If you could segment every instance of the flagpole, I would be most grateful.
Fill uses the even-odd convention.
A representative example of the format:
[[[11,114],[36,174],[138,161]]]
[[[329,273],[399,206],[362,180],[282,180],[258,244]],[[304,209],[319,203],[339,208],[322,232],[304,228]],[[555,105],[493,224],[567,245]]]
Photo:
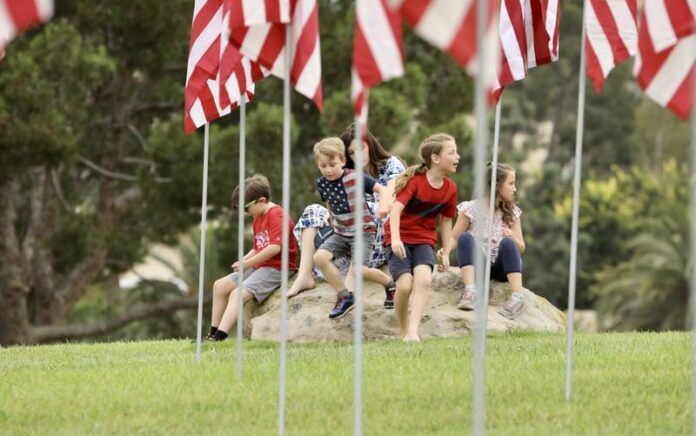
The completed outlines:
[[[493,151],[491,165],[491,177],[489,195],[489,207],[488,216],[489,218],[487,231],[488,239],[490,242],[493,228],[493,218],[495,211],[496,185],[499,144],[499,136],[502,100],[502,93],[496,105],[494,130]],[[483,307],[488,307],[490,291],[491,253],[493,244],[489,244],[486,253],[486,262],[484,280]]]
[[[283,134],[282,205],[283,210],[282,221],[282,236],[281,259],[282,264],[281,277],[281,309],[280,332],[280,361],[278,413],[278,435],[283,436],[285,431],[285,411],[286,389],[287,357],[287,328],[288,306],[287,295],[288,291],[289,233],[289,217],[290,203],[289,199],[290,185],[290,124],[291,120],[290,97],[290,76],[292,53],[292,33],[291,24],[286,24],[285,53],[285,76],[283,86]]]
[[[196,360],[199,364],[201,360],[202,319],[203,311],[203,301],[205,269],[206,226],[207,216],[207,194],[208,172],[209,136],[209,123],[206,123],[204,129],[204,147],[203,170],[202,202],[201,209],[201,222],[200,226],[201,232],[200,240],[199,263],[199,278],[198,301],[197,326],[196,349]]]
[[[566,401],[570,401],[573,363],[574,335],[574,318],[576,291],[577,257],[578,230],[582,159],[585,102],[586,76],[585,27],[587,4],[583,1],[583,18],[582,27],[579,80],[575,154],[574,169],[573,198],[571,240],[571,245],[569,273],[568,313],[567,322],[567,347],[565,393]]]
[[[484,31],[487,21],[487,0],[477,0],[476,7],[476,40],[478,60],[478,72],[475,83],[475,101],[476,131],[474,152],[475,198],[482,199],[484,194],[485,150],[487,139],[486,99],[485,90],[487,74],[486,53],[484,39]],[[482,436],[485,431],[485,348],[487,317],[487,306],[484,306],[484,299],[478,299],[475,309],[476,315],[476,322],[474,335],[473,396],[473,435]],[[484,289],[482,269],[482,256],[475,250],[474,260],[476,283],[477,289]],[[479,203],[479,208],[483,207]]]
[[[245,211],[243,206],[246,204],[245,193],[245,184],[246,142],[246,108],[245,95],[242,95],[240,99],[239,160],[238,221],[238,245],[237,310],[236,363],[236,370],[238,378],[242,378],[243,336],[243,305],[244,261],[244,229],[245,225],[244,218]]]
[[[364,199],[364,161],[362,139],[362,127],[357,116],[354,124],[355,158],[354,162],[357,175],[357,179],[355,187],[355,198],[361,200],[356,202],[355,212],[354,261],[354,272],[355,280],[354,299],[355,303],[354,318],[354,423],[353,436],[360,436],[362,432],[362,343],[363,293],[363,281],[362,260],[364,256],[363,239],[363,226],[364,212],[362,203]],[[365,90],[365,101],[363,105],[367,105],[368,94]]]

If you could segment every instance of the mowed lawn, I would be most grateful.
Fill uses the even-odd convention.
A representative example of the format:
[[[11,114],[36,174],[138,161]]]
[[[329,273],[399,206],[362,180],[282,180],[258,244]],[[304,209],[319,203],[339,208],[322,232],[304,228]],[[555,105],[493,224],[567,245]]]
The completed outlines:
[[[269,342],[244,342],[242,379],[236,376],[236,342],[205,344],[201,365],[195,362],[195,345],[183,340],[123,343],[75,344],[0,349],[0,435],[44,434],[57,435],[104,434],[264,435],[277,433],[279,346]],[[486,366],[487,434],[544,435],[570,434],[625,435],[690,434],[691,338],[688,333],[577,334],[576,339],[572,401],[564,400],[565,360],[565,334],[508,333],[488,337]],[[428,340],[415,345],[393,341],[365,343],[363,354],[363,433],[370,435],[395,434],[471,434],[472,392],[472,338]],[[353,433],[353,348],[351,344],[290,344],[288,355],[286,433],[294,435],[330,434],[349,435]]]

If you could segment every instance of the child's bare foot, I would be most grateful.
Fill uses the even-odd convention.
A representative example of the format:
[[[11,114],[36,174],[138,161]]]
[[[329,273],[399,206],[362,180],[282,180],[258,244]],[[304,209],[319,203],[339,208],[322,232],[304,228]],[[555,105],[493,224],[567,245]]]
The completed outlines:
[[[403,341],[406,342],[419,342],[420,340],[419,336],[417,334],[413,333],[408,333],[403,337]]]
[[[303,276],[298,275],[288,293],[288,298],[293,297],[304,291],[316,288],[316,283],[314,279],[310,276],[309,277]]]

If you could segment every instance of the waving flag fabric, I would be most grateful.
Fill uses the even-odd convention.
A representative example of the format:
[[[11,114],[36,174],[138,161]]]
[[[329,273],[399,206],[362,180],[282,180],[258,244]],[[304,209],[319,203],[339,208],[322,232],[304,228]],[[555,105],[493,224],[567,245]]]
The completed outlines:
[[[693,97],[692,84],[696,57],[693,49],[696,37],[695,11],[692,2],[685,0],[645,0],[639,22],[638,39],[638,50],[634,66],[634,74],[638,83],[645,93],[662,106],[668,108],[683,119],[687,118],[693,106]]]
[[[0,0],[0,53],[4,53],[4,49],[11,39],[21,32],[33,26],[49,20],[53,14],[54,5],[53,0]]]
[[[636,54],[638,35],[636,19],[637,13],[636,0],[589,0],[587,4],[586,19],[586,42],[587,74],[593,82],[595,89],[598,93],[602,91],[604,81],[614,66]]]
[[[390,5],[400,12],[401,16],[414,30],[416,34],[436,47],[446,52],[472,76],[479,76],[476,35],[476,0],[390,0]],[[499,0],[488,0],[487,27],[484,34],[487,57],[487,65],[488,77],[483,79],[488,85],[490,101],[493,101],[493,92],[499,85],[496,75],[500,68],[500,57],[499,34],[496,26],[499,7]]]
[[[352,79],[352,90],[351,94],[355,113],[364,124],[367,120],[367,95],[368,89],[380,83],[404,75],[403,47],[400,15],[387,5],[386,0],[356,0],[356,21],[354,37]]]
[[[323,110],[323,100],[321,74],[318,6],[317,0],[227,0],[231,14],[229,39],[231,44],[238,48],[241,53],[264,68],[268,69],[275,77],[285,78],[284,51],[286,47],[285,34],[285,24],[290,23],[293,37],[290,78],[293,86],[297,91],[313,100],[319,109]]]

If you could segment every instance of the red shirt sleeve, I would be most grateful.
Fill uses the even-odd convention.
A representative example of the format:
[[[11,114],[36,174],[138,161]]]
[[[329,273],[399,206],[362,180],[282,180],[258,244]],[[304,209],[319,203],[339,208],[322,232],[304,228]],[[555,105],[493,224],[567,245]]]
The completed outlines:
[[[457,186],[453,181],[449,179],[444,179],[449,183],[448,192],[448,196],[449,196],[446,200],[446,205],[442,210],[441,215],[452,218],[456,215],[457,211]]]
[[[267,223],[267,227],[269,238],[269,245],[281,245],[282,239],[282,219],[283,211],[281,207],[277,206],[272,209],[269,213]]]

